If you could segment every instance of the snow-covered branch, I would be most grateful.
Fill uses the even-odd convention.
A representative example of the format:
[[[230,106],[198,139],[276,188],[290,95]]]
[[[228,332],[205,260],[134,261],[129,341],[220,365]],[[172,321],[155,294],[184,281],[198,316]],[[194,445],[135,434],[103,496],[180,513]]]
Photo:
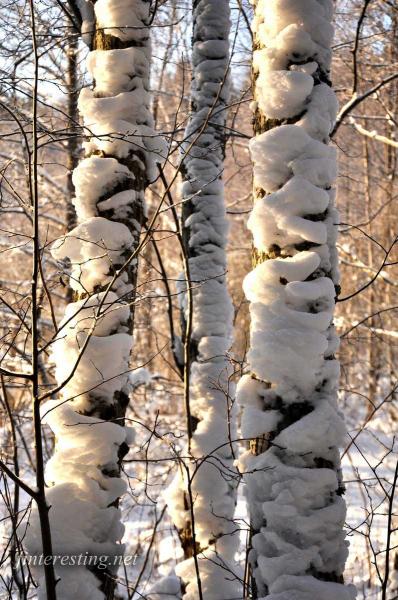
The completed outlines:
[[[366,129],[356,122],[354,118],[350,116],[349,122],[360,134],[365,136],[376,141],[381,142],[394,148],[398,148],[398,142],[394,140],[380,134],[375,130],[370,131]]]

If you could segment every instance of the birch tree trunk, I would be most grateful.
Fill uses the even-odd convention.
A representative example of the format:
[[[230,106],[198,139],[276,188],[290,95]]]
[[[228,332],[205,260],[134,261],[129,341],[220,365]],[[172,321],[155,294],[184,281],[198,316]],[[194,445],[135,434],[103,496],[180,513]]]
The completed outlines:
[[[60,398],[45,403],[43,413],[56,438],[55,452],[46,469],[47,484],[52,485],[47,494],[52,529],[54,554],[91,557],[91,563],[76,562],[74,567],[54,565],[60,581],[57,586],[57,599],[93,600],[113,597],[118,563],[123,552],[121,541],[123,529],[118,501],[125,488],[120,469],[121,460],[128,450],[129,436],[124,420],[129,398],[129,362],[132,340],[138,248],[141,228],[145,220],[144,189],[156,173],[155,163],[161,154],[161,142],[156,138],[149,106],[150,32],[150,0],[97,0],[94,6],[95,18],[83,13],[83,35],[87,42],[93,27],[92,48],[87,60],[88,70],[94,81],[92,89],[82,89],[78,106],[83,117],[86,137],[84,158],[73,172],[77,226],[53,245],[52,254],[58,260],[69,258],[71,265],[70,284],[74,291],[74,301],[68,304],[56,339],[52,345]],[[33,515],[29,546],[34,549],[37,521]]]
[[[339,450],[343,442],[345,430],[336,402],[340,366],[335,356],[338,345],[332,319],[339,283],[336,246],[338,215],[334,206],[336,170],[336,151],[327,145],[336,115],[337,105],[329,77],[331,54],[333,5],[330,0],[259,0],[254,3],[254,62],[253,73],[255,138],[250,142],[254,167],[254,207],[248,223],[254,238],[253,270],[244,281],[245,294],[251,305],[251,342],[248,357],[251,373],[242,378],[238,387],[238,401],[243,405],[242,436],[251,440],[250,448],[241,458],[241,469],[245,475],[252,531],[252,546],[249,557],[253,598],[266,597],[275,600],[351,599],[355,596],[353,587],[343,585],[343,572],[347,551],[343,526],[346,513],[341,480]]]
[[[236,437],[233,386],[230,382],[231,370],[226,355],[231,345],[233,309],[226,285],[226,250],[228,226],[226,217],[222,176],[226,137],[225,130],[229,92],[229,48],[230,14],[228,0],[194,0],[193,5],[193,69],[191,115],[184,146],[182,232],[189,281],[185,283],[182,309],[185,356],[185,399],[188,423],[188,465],[181,466],[181,472],[168,492],[168,502],[171,515],[179,533],[186,561],[177,566],[177,574],[181,576],[185,599],[210,598],[223,599],[237,596],[238,586],[233,561],[237,546],[236,526],[233,521],[236,499],[237,474],[233,465],[233,441]]]

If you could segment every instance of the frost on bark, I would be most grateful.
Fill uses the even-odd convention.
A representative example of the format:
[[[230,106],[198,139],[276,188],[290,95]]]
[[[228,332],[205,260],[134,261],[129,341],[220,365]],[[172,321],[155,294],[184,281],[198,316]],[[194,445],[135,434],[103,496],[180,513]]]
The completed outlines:
[[[183,581],[184,599],[198,599],[199,594],[193,556],[197,555],[204,598],[223,599],[238,596],[233,561],[237,546],[236,526],[233,521],[236,499],[236,473],[233,463],[233,443],[235,437],[235,412],[232,401],[233,387],[230,383],[231,370],[226,356],[231,345],[233,309],[226,285],[226,248],[228,229],[226,217],[222,176],[225,147],[225,127],[229,94],[229,37],[230,23],[229,2],[225,0],[196,0],[193,5],[193,70],[191,116],[185,137],[182,194],[184,201],[182,214],[183,238],[188,265],[191,302],[184,281],[181,285],[182,295],[183,331],[188,333],[185,337],[185,359],[189,367],[189,459],[190,483],[183,467],[168,491],[167,498],[172,518],[178,530],[186,560],[177,567],[176,571]],[[193,536],[192,507],[194,515],[195,541]]]
[[[118,500],[126,487],[120,476],[120,462],[128,449],[129,433],[123,422],[129,398],[129,360],[132,343],[133,310],[137,271],[137,258],[130,259],[138,246],[141,228],[145,220],[144,189],[156,174],[155,163],[162,153],[161,140],[155,136],[149,105],[149,74],[151,53],[149,37],[150,0],[96,0],[94,21],[85,3],[82,29],[85,41],[93,40],[86,64],[94,83],[92,89],[82,89],[79,100],[79,110],[83,117],[86,138],[85,157],[73,172],[77,226],[53,245],[52,252],[57,260],[70,259],[70,284],[74,292],[74,301],[68,304],[56,339],[52,345],[58,386],[64,384],[57,399],[49,401],[43,408],[44,420],[54,432],[56,441],[55,452],[46,469],[53,541],[54,554],[107,557],[107,564],[112,564],[113,558],[123,554],[121,517]],[[57,586],[57,599],[96,600],[113,597],[117,567],[96,564],[88,569],[83,566],[54,567],[60,580]],[[32,516],[28,548],[34,553],[38,522]],[[95,23],[94,36],[89,35]]]
[[[243,407],[242,436],[253,441],[239,461],[245,476],[252,531],[252,548],[249,555],[253,598],[267,597],[273,600],[314,600],[347,600],[355,597],[354,588],[343,584],[343,572],[347,551],[343,526],[346,512],[341,481],[339,449],[343,442],[345,430],[336,402],[340,366],[334,356],[339,344],[333,325],[333,315],[339,282],[336,246],[338,215],[334,207],[336,170],[336,150],[328,145],[338,106],[329,77],[331,54],[333,5],[331,0],[258,0],[255,4],[253,81],[255,135],[250,145],[254,168],[254,207],[248,223],[254,239],[253,269],[245,279],[244,287],[251,314],[251,342],[248,357],[251,373],[242,378],[238,387],[238,401]]]

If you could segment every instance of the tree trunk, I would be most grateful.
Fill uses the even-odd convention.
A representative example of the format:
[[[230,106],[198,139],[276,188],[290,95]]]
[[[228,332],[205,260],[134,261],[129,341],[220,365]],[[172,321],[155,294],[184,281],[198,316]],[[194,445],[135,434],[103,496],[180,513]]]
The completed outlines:
[[[296,595],[302,600],[317,598],[354,598],[352,586],[344,586],[342,575],[347,552],[343,529],[345,514],[340,470],[339,447],[343,442],[345,430],[336,405],[339,369],[335,354],[338,344],[332,322],[335,299],[339,292],[336,241],[338,216],[334,206],[336,167],[336,150],[327,146],[337,110],[336,102],[329,79],[332,33],[332,1],[274,3],[264,0],[255,3],[253,88],[254,94],[254,139],[250,142],[254,166],[254,208],[248,223],[254,237],[253,270],[245,279],[244,289],[251,306],[251,342],[248,357],[251,373],[243,377],[238,386],[238,401],[243,405],[242,434],[245,439],[252,439],[240,462],[246,482],[252,532],[249,560],[251,571],[251,597],[284,600]]]
[[[368,394],[367,417],[371,415],[378,402],[377,396],[379,380],[381,376],[382,366],[381,356],[383,351],[378,335],[374,333],[373,328],[377,328],[377,317],[370,316],[369,325],[368,366]],[[368,138],[363,138],[364,158],[365,188],[366,210],[366,217],[369,223],[369,236],[374,235],[372,231],[372,207],[371,186],[369,172],[370,168],[369,157],[369,149]],[[368,311],[368,315],[374,315],[377,311],[377,296],[375,286],[373,285],[369,288]],[[373,249],[374,241],[368,238],[367,243],[368,248],[367,257],[367,264],[372,270],[374,267],[374,256]]]
[[[74,302],[68,304],[53,350],[60,401],[50,401],[45,406],[46,419],[56,436],[55,454],[47,466],[48,501],[51,505],[50,516],[54,540],[54,553],[106,558],[106,569],[98,560],[88,566],[56,568],[60,581],[57,587],[58,600],[75,596],[82,600],[113,598],[118,562],[124,548],[120,542],[123,532],[117,501],[125,489],[120,470],[121,460],[128,450],[129,434],[123,423],[129,399],[129,358],[131,349],[140,233],[145,220],[144,189],[156,173],[155,164],[163,153],[162,144],[155,136],[149,105],[150,33],[150,0],[127,0],[115,4],[108,0],[98,0],[95,4],[95,28],[92,51],[88,55],[88,69],[94,81],[93,90],[83,89],[79,98],[79,109],[83,116],[86,138],[85,157],[73,172],[77,226],[54,244],[52,251],[56,259],[68,258],[71,263],[70,284],[74,291]]]
[[[225,152],[227,107],[229,96],[229,46],[230,14],[228,0],[194,0],[193,5],[193,62],[191,114],[184,143],[182,233],[188,275],[182,305],[182,326],[185,351],[185,377],[190,463],[173,484],[169,492],[169,509],[179,533],[186,561],[177,567],[177,574],[181,575],[185,598],[211,597],[217,599],[237,597],[239,588],[233,563],[237,545],[236,527],[233,521],[236,499],[237,474],[233,464],[233,444],[236,434],[233,386],[230,381],[231,371],[227,356],[231,344],[233,321],[233,309],[226,285],[226,250],[228,226],[226,216],[222,175]]]

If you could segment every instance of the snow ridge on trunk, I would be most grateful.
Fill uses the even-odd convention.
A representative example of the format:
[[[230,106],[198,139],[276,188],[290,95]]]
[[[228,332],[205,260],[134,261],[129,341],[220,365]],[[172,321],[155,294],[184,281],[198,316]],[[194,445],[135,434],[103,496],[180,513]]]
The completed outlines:
[[[252,530],[252,547],[249,558],[251,568],[253,597],[274,600],[314,600],[348,600],[355,597],[354,586],[344,586],[342,577],[347,551],[343,527],[346,512],[341,482],[339,448],[343,443],[345,430],[336,402],[340,366],[335,358],[338,342],[333,325],[335,298],[339,291],[339,277],[335,245],[339,215],[334,207],[336,170],[336,150],[328,145],[337,110],[337,103],[329,79],[331,55],[333,4],[330,0],[258,0],[255,4],[254,31],[254,99],[255,135],[250,145],[254,168],[254,206],[248,225],[254,237],[254,268],[245,279],[244,287],[251,314],[251,345],[248,357],[251,373],[243,377],[238,385],[237,398],[243,407],[242,436],[253,441],[239,461],[245,478]]]
[[[236,499],[236,478],[232,440],[236,439],[233,401],[234,389],[230,381],[231,369],[226,355],[231,345],[232,333],[233,307],[226,285],[226,250],[228,227],[226,216],[222,175],[225,150],[225,127],[229,94],[229,48],[230,14],[228,0],[196,0],[193,5],[193,71],[191,117],[186,133],[182,194],[184,201],[182,216],[184,241],[189,264],[189,272],[192,291],[192,331],[190,343],[190,404],[192,435],[190,442],[190,466],[196,539],[196,548],[193,547],[190,506],[186,475],[182,469],[166,494],[171,516],[179,532],[186,560],[177,566],[176,571],[183,581],[183,599],[199,599],[193,554],[198,556],[203,598],[223,600],[237,596],[236,566],[233,561],[237,546],[236,526],[233,521]],[[190,308],[186,293],[182,302],[184,320],[188,321]]]
[[[92,51],[88,55],[88,70],[94,81],[93,89],[83,89],[78,100],[87,138],[85,145],[86,156],[73,172],[77,226],[53,245],[52,254],[58,260],[69,259],[71,266],[70,284],[74,291],[74,302],[67,305],[57,338],[52,346],[58,385],[64,383],[59,399],[46,403],[43,408],[44,421],[51,427],[56,439],[55,453],[46,467],[47,494],[55,555],[90,556],[101,557],[101,563],[90,563],[89,570],[76,558],[75,566],[56,565],[58,600],[98,600],[112,596],[119,558],[123,554],[121,514],[117,501],[127,488],[120,476],[120,461],[126,453],[131,436],[123,423],[129,396],[129,361],[132,344],[133,305],[137,271],[137,258],[124,265],[138,245],[141,227],[145,221],[144,190],[149,181],[156,176],[155,163],[164,152],[162,142],[155,134],[150,110],[149,77],[151,52],[149,38],[150,2],[146,0],[98,0],[94,6],[96,20]],[[31,552],[39,552],[38,520],[32,516],[28,545]]]

